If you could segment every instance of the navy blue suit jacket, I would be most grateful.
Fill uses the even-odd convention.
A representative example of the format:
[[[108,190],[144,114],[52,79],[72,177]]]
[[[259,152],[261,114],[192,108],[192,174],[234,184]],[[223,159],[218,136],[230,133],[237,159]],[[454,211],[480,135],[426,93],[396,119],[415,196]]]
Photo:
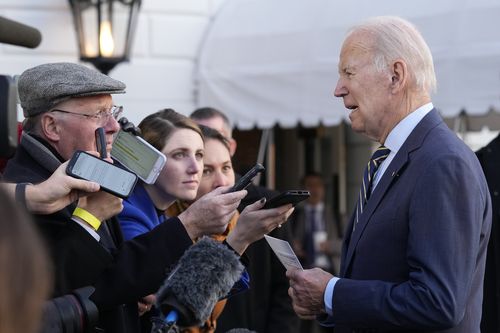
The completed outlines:
[[[335,324],[335,332],[434,332],[479,333],[486,249],[491,227],[491,203],[487,185],[480,165],[475,155],[444,123],[436,110],[431,110],[412,132],[388,167],[371,196],[352,235],[352,218],[347,231],[343,248],[340,279],[334,288],[333,303],[333,320]]]

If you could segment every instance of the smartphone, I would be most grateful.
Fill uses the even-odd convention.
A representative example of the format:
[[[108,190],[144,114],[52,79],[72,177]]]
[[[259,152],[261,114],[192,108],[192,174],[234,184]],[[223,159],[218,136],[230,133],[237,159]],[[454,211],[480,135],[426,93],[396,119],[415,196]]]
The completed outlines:
[[[101,185],[101,188],[105,191],[122,198],[126,198],[130,195],[134,188],[138,178],[134,173],[116,166],[111,163],[83,151],[76,151],[68,164],[66,171],[67,174],[76,178],[88,180],[96,182]]]
[[[99,153],[101,158],[103,159],[107,158],[107,149],[106,151],[107,146],[105,134],[105,131],[103,127],[100,127],[95,130],[95,134],[96,148]]]
[[[251,183],[252,179],[260,173],[264,171],[265,169],[261,164],[257,163],[256,165],[237,181],[235,185],[228,191],[228,193],[242,190],[246,188]]]
[[[111,152],[111,157],[119,162],[126,168],[134,173],[147,184],[153,184],[156,180],[166,162],[166,156],[147,142],[142,138],[126,131],[120,130],[114,140]]]
[[[306,190],[290,190],[283,192],[267,201],[263,208],[263,209],[267,209],[279,207],[288,204],[292,204],[294,207],[298,203],[310,197],[310,192]]]

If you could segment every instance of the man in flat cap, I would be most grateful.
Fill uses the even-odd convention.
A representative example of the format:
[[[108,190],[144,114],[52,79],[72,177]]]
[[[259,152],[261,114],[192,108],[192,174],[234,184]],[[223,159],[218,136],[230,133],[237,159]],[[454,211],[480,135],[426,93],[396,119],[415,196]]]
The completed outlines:
[[[163,281],[167,270],[174,264],[195,239],[205,233],[216,233],[224,229],[230,216],[246,193],[242,191],[219,195],[219,205],[214,208],[201,209],[166,221],[150,232],[130,241],[124,242],[119,225],[114,217],[122,208],[122,200],[105,192],[100,191],[87,196],[51,215],[35,215],[34,219],[49,245],[54,265],[55,287],[54,296],[61,296],[88,285],[96,288],[90,299],[98,306],[99,316],[96,332],[139,332],[137,301],[145,296],[156,292]],[[53,63],[38,66],[27,70],[20,76],[18,83],[19,95],[26,119],[21,142],[14,156],[7,165],[4,177],[6,181],[38,183],[48,178],[61,163],[71,158],[76,150],[95,151],[95,131],[99,126],[105,129],[108,153],[112,146],[113,135],[120,129],[117,121],[122,109],[113,105],[111,94],[124,93],[125,85],[121,82],[81,65],[69,63]],[[71,317],[72,321],[78,323],[80,318]]]

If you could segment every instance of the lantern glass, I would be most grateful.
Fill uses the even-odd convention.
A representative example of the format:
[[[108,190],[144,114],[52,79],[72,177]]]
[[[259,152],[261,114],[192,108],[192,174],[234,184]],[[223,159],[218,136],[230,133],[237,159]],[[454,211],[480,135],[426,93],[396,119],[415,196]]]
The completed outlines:
[[[78,42],[81,60],[91,62],[103,72],[107,72],[118,63],[124,61],[128,61],[131,46],[141,0],[69,0],[73,15],[76,30],[78,38]]]

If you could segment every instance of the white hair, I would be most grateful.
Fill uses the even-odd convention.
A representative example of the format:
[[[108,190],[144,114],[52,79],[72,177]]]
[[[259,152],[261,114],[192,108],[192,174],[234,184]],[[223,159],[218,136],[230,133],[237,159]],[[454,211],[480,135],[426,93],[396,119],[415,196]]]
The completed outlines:
[[[374,57],[374,66],[379,71],[384,71],[391,62],[397,59],[402,59],[406,64],[410,74],[410,78],[417,88],[429,93],[436,90],[436,79],[433,62],[432,55],[428,46],[420,33],[413,24],[401,18],[392,16],[381,16],[368,19],[360,24],[353,27],[349,32],[348,36],[355,32],[363,31],[367,32],[373,36],[373,43],[371,47]]]

